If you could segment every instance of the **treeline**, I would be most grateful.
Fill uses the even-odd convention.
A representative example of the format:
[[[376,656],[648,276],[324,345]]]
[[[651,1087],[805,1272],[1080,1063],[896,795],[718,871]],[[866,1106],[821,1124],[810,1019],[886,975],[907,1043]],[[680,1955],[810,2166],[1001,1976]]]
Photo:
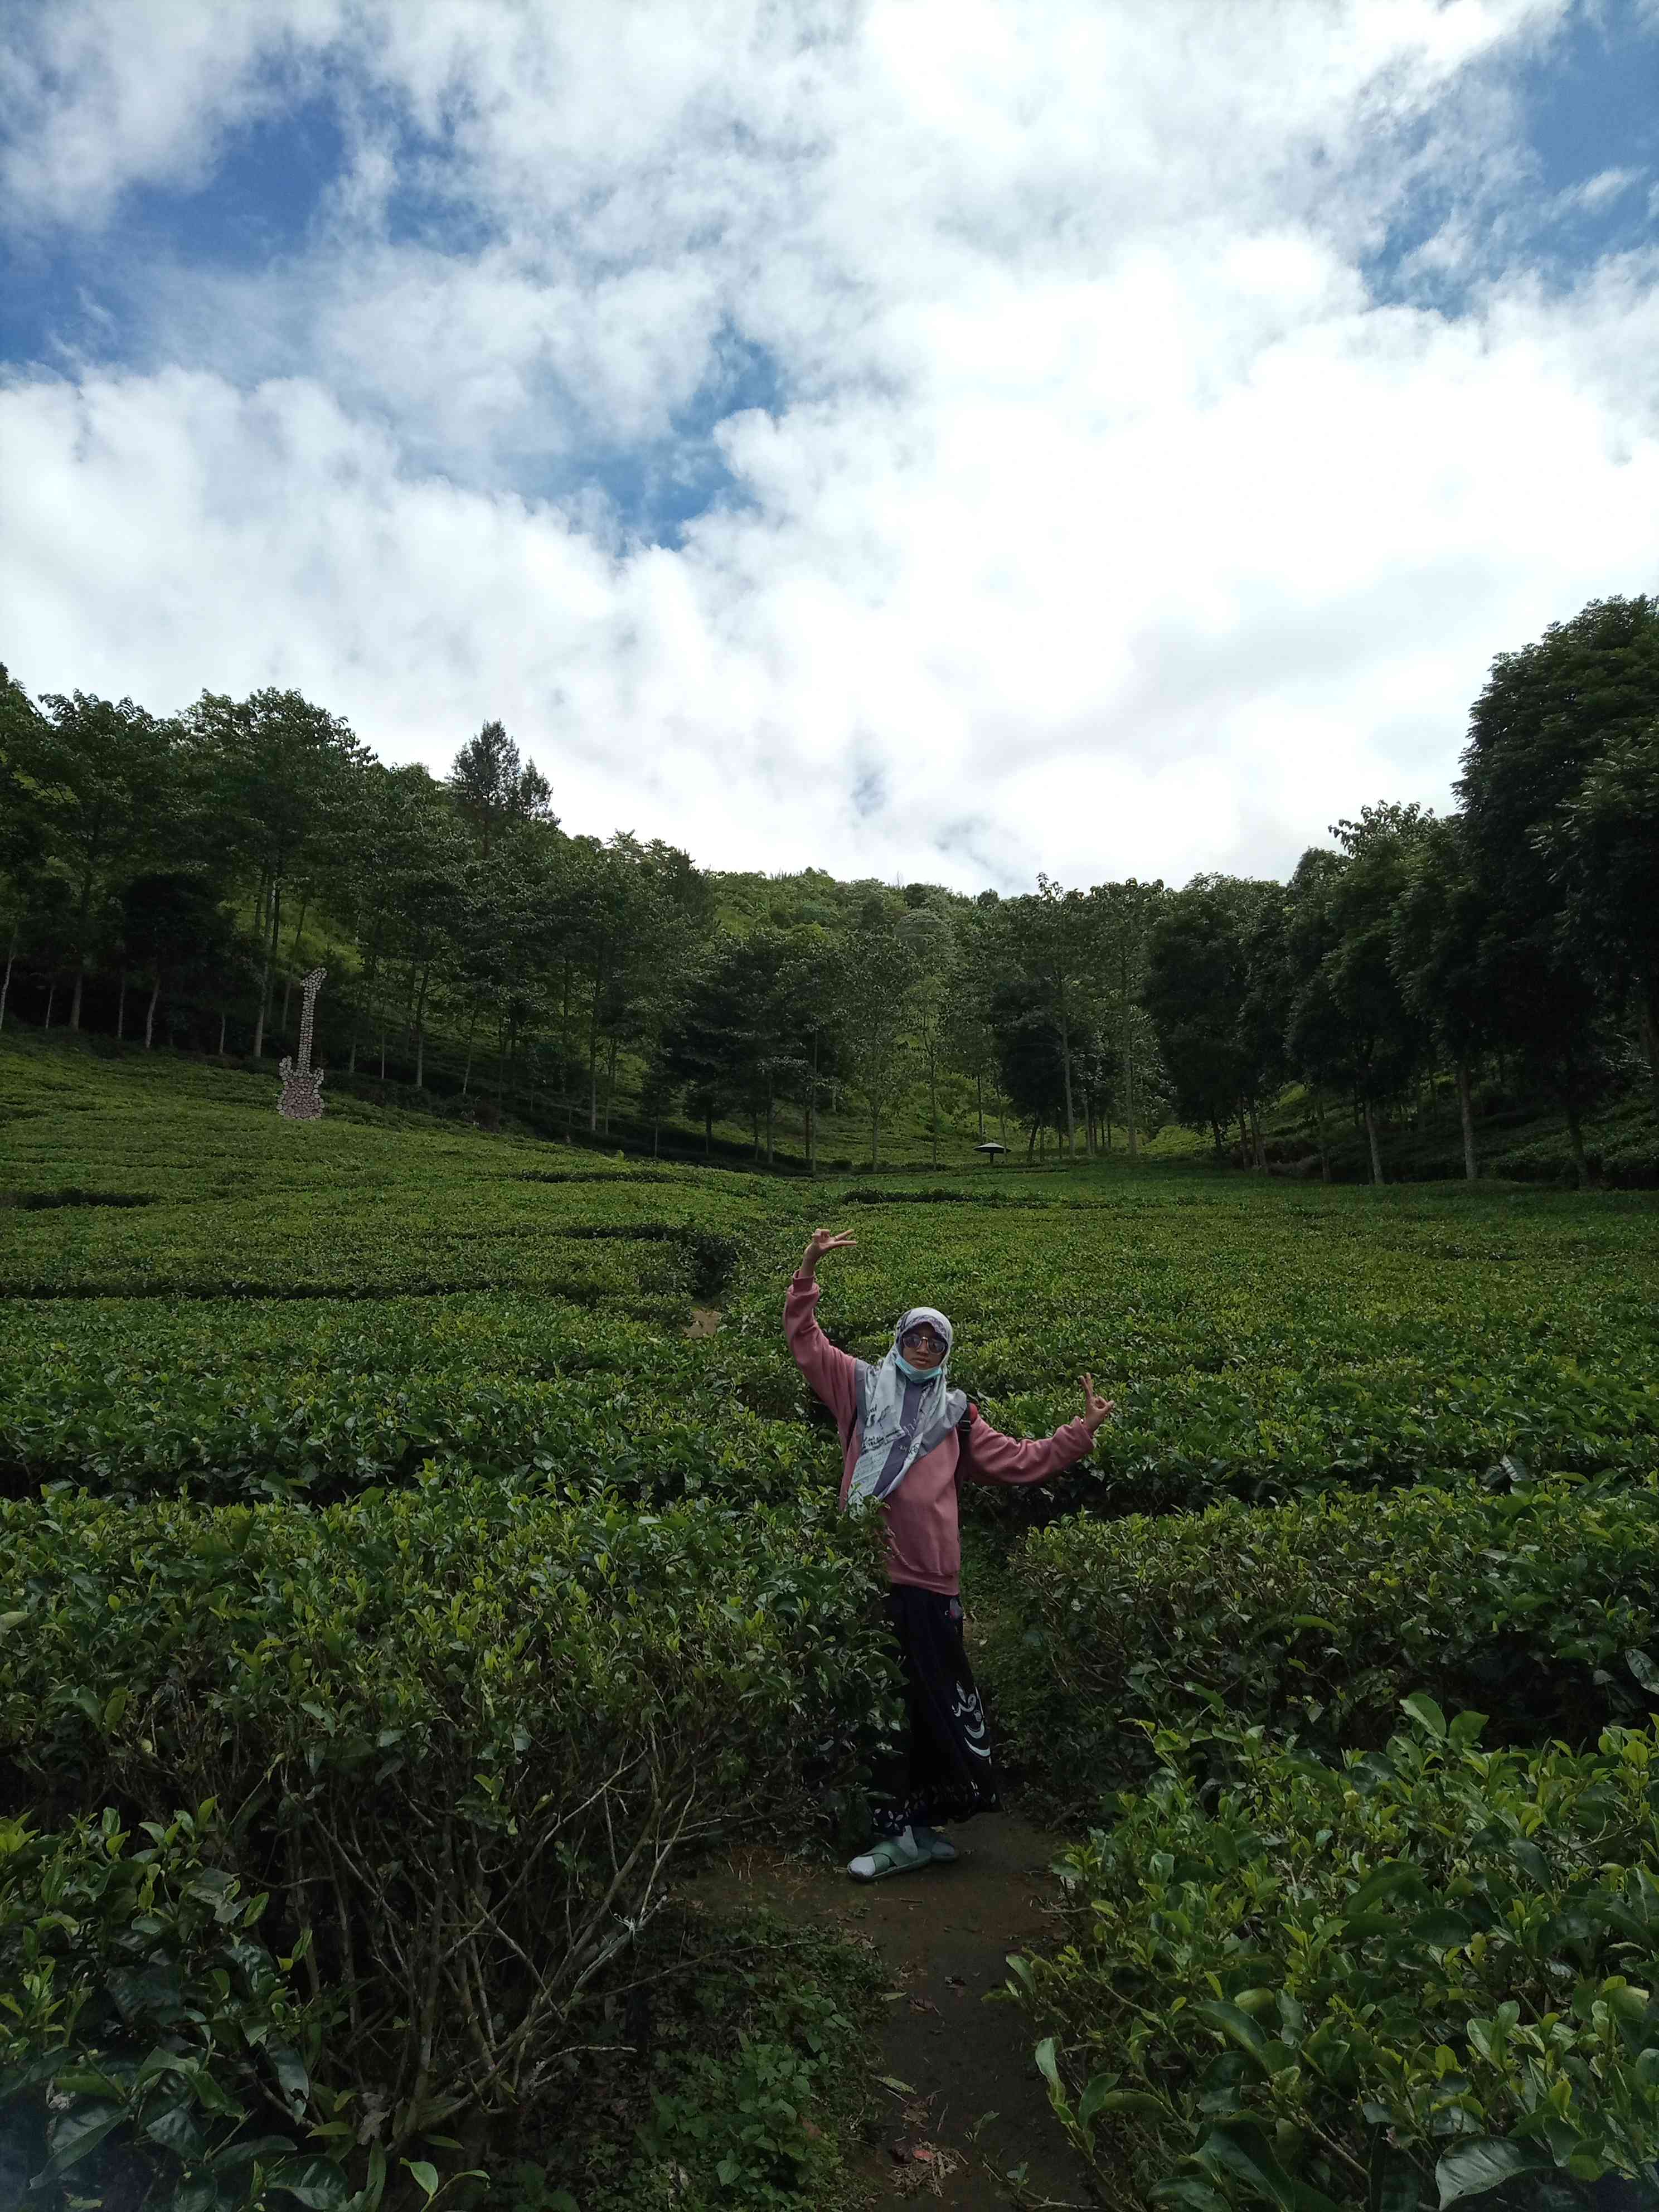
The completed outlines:
[[[1287,883],[1205,874],[1177,891],[1156,880],[970,898],[938,886],[702,872],[671,844],[569,834],[554,814],[550,785],[495,720],[460,747],[447,777],[382,764],[342,720],[292,690],[202,698],[172,717],[80,693],[31,699],[0,670],[0,1024],[11,1016],[262,1058],[294,1045],[303,973],[321,943],[331,971],[319,1018],[325,1059],[427,1088],[430,1056],[459,1071],[461,1096],[507,1095],[598,1134],[624,1111],[640,1125],[746,1120],[757,1156],[771,1159],[785,1116],[813,1164],[823,1109],[863,1116],[874,1165],[896,1115],[920,1112],[931,1133],[1013,1118],[1030,1143],[1051,1129],[1072,1158],[1124,1140],[1131,1152],[1171,1117],[1263,1164],[1262,1117],[1291,1081],[1304,1085],[1322,1160],[1328,1112],[1352,1113],[1382,1178],[1382,1127],[1430,1081],[1449,1079],[1461,1100],[1468,1173],[1475,1174],[1474,1087],[1489,1069],[1559,1105],[1582,1182],[1589,1179],[1581,1122],[1599,1101],[1646,1078],[1659,1111],[1659,599],[1600,599],[1520,652],[1499,655],[1474,708],[1451,817],[1384,803],[1333,826],[1334,845],[1307,850]]]

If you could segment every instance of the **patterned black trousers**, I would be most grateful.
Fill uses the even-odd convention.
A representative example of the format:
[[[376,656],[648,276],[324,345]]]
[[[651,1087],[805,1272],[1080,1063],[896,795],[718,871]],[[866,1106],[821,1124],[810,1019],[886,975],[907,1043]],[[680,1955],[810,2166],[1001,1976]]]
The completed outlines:
[[[981,1701],[964,1650],[962,1600],[904,1583],[890,1589],[886,1605],[903,1666],[907,1710],[905,1736],[878,1761],[872,1777],[870,1808],[878,1839],[896,1835],[908,1823],[939,1826],[1000,1808],[999,1784]]]

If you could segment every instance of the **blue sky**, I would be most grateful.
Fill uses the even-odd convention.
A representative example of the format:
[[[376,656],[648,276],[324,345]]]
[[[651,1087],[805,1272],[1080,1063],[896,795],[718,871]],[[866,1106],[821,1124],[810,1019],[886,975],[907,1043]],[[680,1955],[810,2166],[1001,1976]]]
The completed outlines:
[[[9,13],[0,105],[0,657],[37,690],[85,686],[173,708],[198,691],[292,681],[344,713],[384,757],[443,765],[483,719],[501,713],[574,826],[671,836],[705,862],[1020,884],[1229,868],[1282,875],[1331,820],[1384,796],[1447,805],[1468,708],[1492,659],[1605,592],[1659,590],[1659,400],[1644,365],[1659,349],[1659,6],[1543,0],[1333,0],[1218,15],[1209,0],[1053,0],[1037,15],[1005,0],[650,0],[626,19],[381,0],[65,0]]]

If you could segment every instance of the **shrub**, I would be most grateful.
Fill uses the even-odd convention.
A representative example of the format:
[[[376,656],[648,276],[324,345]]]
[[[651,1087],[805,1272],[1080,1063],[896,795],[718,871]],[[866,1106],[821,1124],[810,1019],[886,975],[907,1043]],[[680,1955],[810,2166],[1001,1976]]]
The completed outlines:
[[[295,1987],[292,1958],[275,1959],[257,1933],[267,1898],[247,1894],[220,1863],[228,1840],[211,1806],[144,1826],[145,1843],[124,1829],[112,1808],[57,1834],[36,1834],[23,1821],[0,1821],[0,2108],[12,2171],[0,2170],[0,2199],[43,2207],[165,2201],[210,2212],[264,2203],[266,2185],[320,2209],[345,2203],[346,2172],[325,2147],[354,2132],[312,2084],[312,2069],[338,2008]],[[384,2153],[370,2165],[375,2196],[385,2178]]]
[[[1588,2185],[1611,2172],[1659,2187],[1659,1734],[1610,1727],[1595,1751],[1481,1751],[1480,1713],[1447,1721],[1431,1698],[1404,1700],[1413,1724],[1380,1753],[1346,1752],[1337,1768],[1250,1731],[1218,1731],[1243,1771],[1207,1813],[1184,1773],[1196,1740],[1176,1729],[1153,1736],[1163,1770],[1145,1797],[1120,1797],[1115,1827],[1093,1832],[1062,1862],[1069,1940],[1054,1954],[1018,1960],[1010,1989],[1047,2033],[1036,2052],[1061,2124],[1118,2203],[1206,2212],[1273,2203],[1287,2212],[1331,2212],[1333,2204],[1439,2208],[1505,2186],[1505,2208],[1588,2205]]]
[[[1474,1485],[1355,1496],[1326,1495],[1269,1510],[1227,1500],[1195,1515],[1104,1522],[1074,1517],[1028,1534],[1012,1559],[1013,1577],[1035,1620],[1002,1693],[1022,1735],[1037,1738],[1054,1773],[1124,1770],[1146,1756],[1137,1724],[1210,1698],[1266,1726],[1293,1725],[1325,1745],[1381,1742],[1405,1690],[1423,1684],[1455,1703],[1478,1697],[1498,1717],[1500,1733],[1534,1741],[1559,1729],[1582,1737],[1609,1720],[1641,1717],[1659,1674],[1646,1649],[1655,1632],[1655,1542],[1659,1534],[1659,1474],[1622,1488],[1557,1477],[1504,1494]]]
[[[270,1894],[286,1948],[304,1952],[313,1996],[337,1986],[349,2030],[327,2053],[331,2087],[352,2088],[390,2153],[460,2115],[524,2103],[571,2064],[611,1969],[660,1904],[674,1852],[729,1823],[797,1817],[808,1789],[851,1785],[875,1725],[896,1713],[884,1627],[872,1595],[879,1530],[820,1506],[733,1511],[697,1502],[660,1515],[630,1513],[613,1496],[577,1502],[472,1484],[428,1485],[334,1509],[141,1507],[62,1495],[0,1509],[6,1587],[0,1644],[0,1787],[53,1818],[108,1803],[143,1811],[210,1798],[234,1809],[227,1872]]]

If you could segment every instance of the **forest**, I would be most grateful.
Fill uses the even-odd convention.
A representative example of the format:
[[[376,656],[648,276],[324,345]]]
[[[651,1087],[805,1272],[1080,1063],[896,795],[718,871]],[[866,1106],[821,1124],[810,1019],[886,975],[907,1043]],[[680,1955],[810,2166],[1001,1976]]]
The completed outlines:
[[[1659,599],[1596,600],[1522,649],[1498,654],[1472,708],[1451,815],[1384,800],[1334,824],[1283,882],[1208,872],[1176,890],[1155,878],[969,896],[938,885],[705,871],[663,841],[568,831],[546,780],[497,720],[459,746],[447,776],[383,763],[342,720],[291,690],[202,697],[171,716],[79,692],[32,699],[7,677],[0,697],[0,1017],[253,1060],[293,1048],[304,972],[326,963],[318,1051],[333,1069],[490,1116],[605,1136],[700,1128],[709,1157],[716,1121],[746,1131],[754,1158],[775,1163],[784,1137],[812,1169],[823,1108],[860,1118],[872,1168],[897,1115],[921,1121],[938,1159],[939,1134],[1014,1128],[1075,1158],[1180,1124],[1265,1166],[1264,1114],[1297,1085],[1316,1160],[1328,1176],[1328,1115],[1362,1129],[1370,1179],[1384,1179],[1387,1130],[1455,1096],[1466,1173],[1476,1176],[1480,1099],[1545,1098],[1564,1119],[1580,1185],[1595,1178],[1582,1125],[1607,1099],[1659,1091]]]

